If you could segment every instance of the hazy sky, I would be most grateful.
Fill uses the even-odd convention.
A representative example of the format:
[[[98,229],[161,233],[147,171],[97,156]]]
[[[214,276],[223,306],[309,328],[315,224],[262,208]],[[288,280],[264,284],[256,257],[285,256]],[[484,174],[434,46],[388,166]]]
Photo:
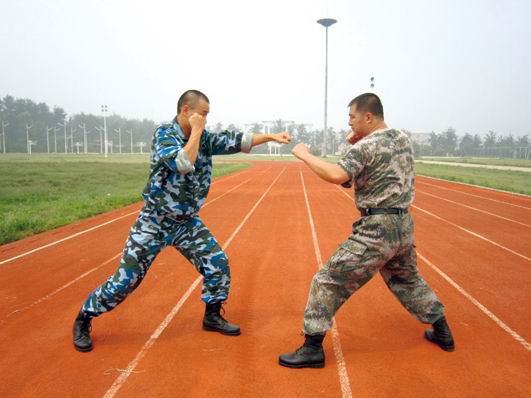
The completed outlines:
[[[195,88],[205,92],[211,100],[210,126],[217,122],[243,124],[279,118],[309,123],[318,128],[323,126],[325,29],[316,23],[318,18],[333,17],[339,21],[329,29],[329,126],[348,129],[346,104],[355,96],[370,89],[370,77],[375,76],[375,92],[382,98],[388,124],[416,132],[441,131],[452,125],[461,134],[468,132],[484,134],[491,128],[500,134],[522,135],[531,132],[531,0],[525,0],[363,0],[269,0],[265,1],[207,0],[200,1],[124,0],[0,0],[0,96],[9,94],[63,107],[70,114],[79,112],[98,113],[102,103],[108,104],[110,111],[129,117],[167,120],[173,117],[177,98],[184,89]]]

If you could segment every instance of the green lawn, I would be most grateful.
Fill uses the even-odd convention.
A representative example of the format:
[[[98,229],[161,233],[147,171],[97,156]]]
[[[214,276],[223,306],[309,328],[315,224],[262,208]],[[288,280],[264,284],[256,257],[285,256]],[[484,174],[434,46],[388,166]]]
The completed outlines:
[[[36,155],[31,157],[20,155],[0,155],[0,245],[9,242],[98,214],[128,205],[142,200],[141,193],[148,175],[148,155],[124,156],[115,155],[106,159],[97,155],[67,156],[52,156]],[[214,169],[214,178],[249,167],[249,163],[219,163],[216,158]]]
[[[417,174],[453,181],[461,182],[513,192],[531,195],[531,173],[519,171],[512,171],[489,169],[454,166],[423,164],[416,163],[415,168]]]
[[[531,167],[531,159],[522,159],[500,158],[456,158],[434,157],[423,157],[418,159],[419,160],[447,162],[472,164],[489,165],[509,166],[522,167]]]

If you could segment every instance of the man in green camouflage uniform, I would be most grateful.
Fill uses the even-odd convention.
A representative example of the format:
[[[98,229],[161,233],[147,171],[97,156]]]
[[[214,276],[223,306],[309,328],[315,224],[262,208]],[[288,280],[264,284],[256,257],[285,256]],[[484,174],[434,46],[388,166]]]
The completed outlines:
[[[177,117],[170,123],[161,125],[154,133],[152,148],[150,177],[143,193],[144,205],[127,239],[120,264],[116,272],[103,284],[91,293],[80,310],[73,327],[73,338],[75,349],[85,352],[93,349],[90,333],[91,319],[113,309],[138,287],[158,254],[165,246],[173,246],[191,262],[203,277],[202,299],[206,305],[203,329],[229,335],[240,335],[240,327],[226,321],[221,315],[221,305],[228,297],[230,285],[230,270],[227,257],[214,237],[197,214],[205,201],[211,185],[213,155],[249,152],[251,147],[270,141],[287,143],[291,140],[288,133],[268,135],[224,131],[218,134],[212,134],[204,129],[209,111],[209,99],[202,93],[195,90],[188,90],[178,100]]]
[[[433,325],[433,330],[426,331],[425,337],[447,351],[454,351],[454,342],[444,316],[444,306],[419,274],[416,263],[413,222],[409,209],[414,199],[415,187],[414,161],[411,143],[407,135],[398,130],[390,128],[384,123],[382,103],[376,95],[368,93],[357,97],[350,102],[349,124],[353,131],[347,138],[350,143],[354,144],[346,156],[335,165],[311,155],[307,147],[300,143],[293,150],[293,154],[303,161],[318,175],[326,181],[349,187],[354,183],[356,204],[363,217],[353,224],[352,233],[346,242],[342,243],[326,264],[313,278],[304,317],[305,344],[294,352],[281,355],[278,361],[281,365],[294,368],[309,367],[323,367],[325,361],[322,344],[326,331],[331,330],[334,315],[347,299],[379,272],[389,288],[407,310],[421,322]]]

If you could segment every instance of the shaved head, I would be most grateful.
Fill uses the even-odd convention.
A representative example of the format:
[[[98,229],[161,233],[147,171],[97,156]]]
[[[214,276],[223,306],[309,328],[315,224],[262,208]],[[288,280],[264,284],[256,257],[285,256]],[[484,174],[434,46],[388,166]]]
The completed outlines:
[[[187,105],[193,109],[196,104],[201,99],[209,103],[209,100],[207,96],[201,92],[197,90],[186,90],[181,96],[178,101],[177,106],[177,113],[180,113],[183,106]]]
[[[356,104],[356,111],[361,113],[368,112],[372,113],[376,117],[384,119],[384,115],[382,102],[378,96],[372,93],[366,93],[360,95],[355,98],[349,103],[349,108]]]

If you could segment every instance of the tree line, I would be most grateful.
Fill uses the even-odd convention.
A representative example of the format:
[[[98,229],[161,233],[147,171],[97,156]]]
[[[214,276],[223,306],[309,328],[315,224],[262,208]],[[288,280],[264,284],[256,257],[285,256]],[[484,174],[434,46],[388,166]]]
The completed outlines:
[[[17,98],[7,95],[0,99],[0,153],[100,153],[104,152],[103,116],[81,113],[68,116],[63,108],[56,106],[51,108],[45,103],[38,103],[28,99]],[[106,117],[108,150],[115,153],[132,153],[145,152],[150,145],[152,135],[157,125],[152,121],[147,119],[140,120],[124,118],[114,113]]]
[[[459,137],[454,128],[450,127],[441,133],[430,132],[428,143],[421,144],[414,142],[415,151],[418,156],[464,156],[487,157],[531,158],[531,149],[529,146],[529,134],[518,137],[511,135],[500,135],[494,131],[490,131],[482,136],[478,134],[465,133],[463,136]]]
[[[68,116],[63,108],[57,106],[51,107],[45,103],[38,103],[30,99],[15,98],[9,94],[0,99],[0,153],[60,153],[64,154],[93,153],[104,153],[104,121],[102,115],[79,113]],[[207,126],[207,130],[216,133],[226,130],[243,131],[254,133],[276,133],[288,130],[294,137],[291,144],[286,146],[266,145],[253,149],[253,153],[288,154],[297,142],[303,142],[311,147],[313,153],[320,154],[323,140],[323,129],[310,129],[312,125],[279,119],[263,123],[247,124],[244,129],[232,123],[225,126],[220,122],[211,126]],[[116,114],[106,116],[108,151],[112,153],[136,153],[149,151],[153,133],[158,126],[154,121],[146,119],[141,120],[125,118]],[[347,134],[346,130],[336,131],[330,127],[326,138],[328,154],[340,151],[344,146],[344,139]]]

